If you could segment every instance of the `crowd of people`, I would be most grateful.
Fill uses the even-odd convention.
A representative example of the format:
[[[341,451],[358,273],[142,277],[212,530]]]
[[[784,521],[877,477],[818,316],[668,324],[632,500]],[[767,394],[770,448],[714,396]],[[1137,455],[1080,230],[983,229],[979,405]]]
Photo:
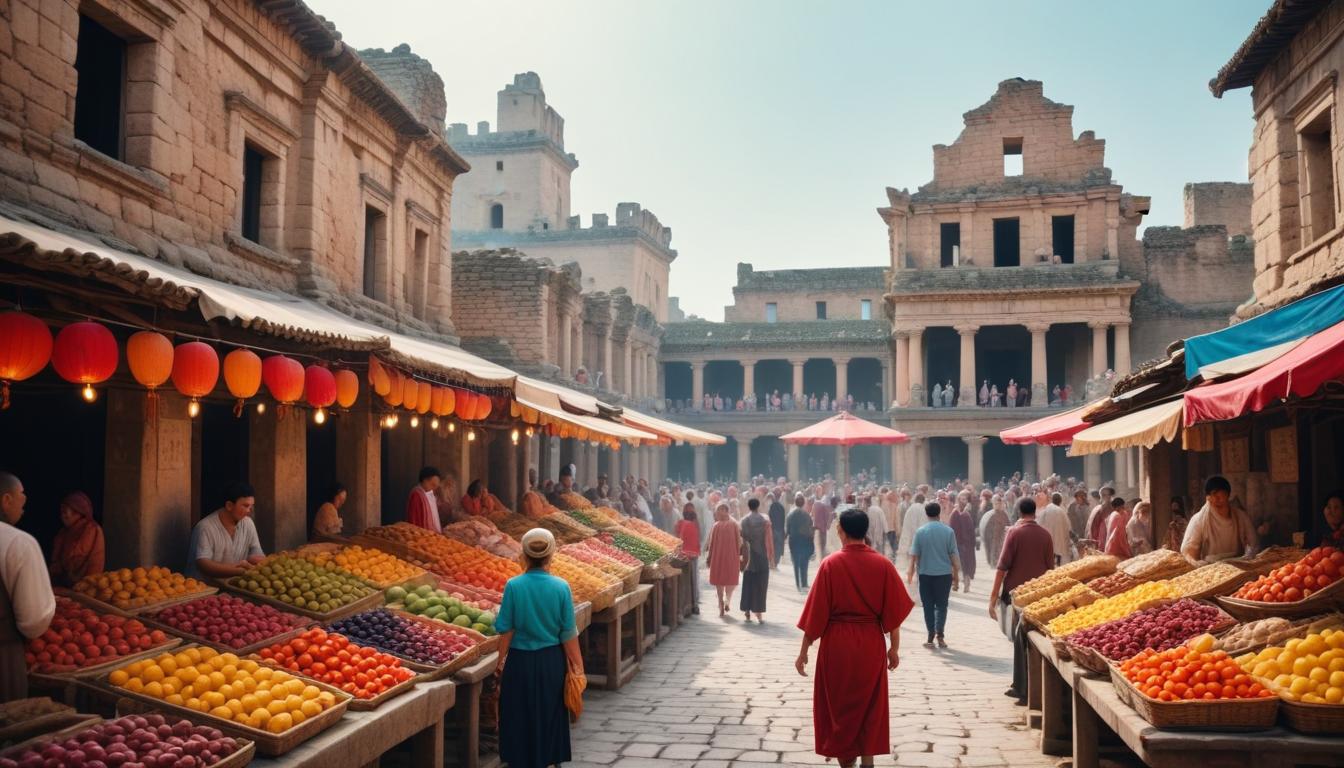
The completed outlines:
[[[762,395],[752,392],[740,397],[724,396],[718,393],[705,394],[699,402],[694,399],[665,399],[664,408],[671,413],[695,412],[745,412],[820,411],[832,412],[847,411],[876,411],[883,410],[882,404],[871,401],[856,400],[851,393],[843,397],[832,397],[828,392],[803,394],[781,393],[777,389]]]

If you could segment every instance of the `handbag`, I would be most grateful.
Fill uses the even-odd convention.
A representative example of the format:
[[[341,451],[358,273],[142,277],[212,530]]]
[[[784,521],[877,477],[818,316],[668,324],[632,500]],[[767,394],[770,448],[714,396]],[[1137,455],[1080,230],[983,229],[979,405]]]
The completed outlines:
[[[564,687],[564,697],[565,705],[570,714],[571,723],[577,722],[583,712],[583,694],[587,686],[586,674],[580,673],[575,673],[567,669]]]

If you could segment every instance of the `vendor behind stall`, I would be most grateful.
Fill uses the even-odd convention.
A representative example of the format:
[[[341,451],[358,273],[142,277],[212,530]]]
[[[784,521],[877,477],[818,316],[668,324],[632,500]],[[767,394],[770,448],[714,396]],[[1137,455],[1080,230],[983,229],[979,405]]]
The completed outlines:
[[[440,486],[442,474],[436,467],[426,466],[420,470],[417,483],[410,491],[407,504],[406,518],[409,523],[438,533],[442,531],[438,510],[438,502],[435,492]]]
[[[335,483],[329,491],[325,500],[318,509],[314,517],[312,533],[313,539],[322,536],[337,536],[343,531],[343,522],[339,512],[349,496],[347,490],[341,483]]]
[[[1234,508],[1230,503],[1231,485],[1225,477],[1215,475],[1208,478],[1205,485],[1206,503],[1189,521],[1181,546],[1181,553],[1194,562],[1214,561],[1241,556],[1257,549],[1259,540],[1254,525],[1245,511]]]
[[[1322,513],[1324,523],[1318,543],[1322,545],[1329,545],[1339,548],[1344,546],[1344,490],[1337,490],[1329,493],[1326,498]]]
[[[265,558],[252,517],[255,510],[255,490],[247,482],[235,482],[226,489],[225,500],[222,507],[199,521],[193,529],[190,547],[189,568],[196,574],[222,579],[241,574]]]
[[[69,587],[86,576],[104,572],[105,542],[102,528],[94,518],[92,500],[82,491],[75,491],[66,495],[60,503],[59,512],[63,527],[56,535],[49,567],[52,583]]]
[[[485,506],[486,490],[481,480],[475,479],[468,485],[466,493],[461,499],[461,506],[468,515],[475,516],[481,516],[486,510]]]
[[[21,481],[14,475],[0,470],[0,582],[3,586],[0,596],[0,703],[27,697],[27,669],[24,645],[26,639],[38,637],[46,631],[55,613],[55,599],[46,574],[41,549],[33,537],[15,527],[23,514],[26,497]]]

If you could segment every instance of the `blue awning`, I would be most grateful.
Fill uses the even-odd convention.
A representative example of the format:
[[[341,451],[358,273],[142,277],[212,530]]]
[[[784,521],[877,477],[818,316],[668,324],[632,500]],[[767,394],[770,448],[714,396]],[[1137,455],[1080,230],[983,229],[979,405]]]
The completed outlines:
[[[1192,379],[1201,374],[1210,366],[1279,347],[1285,352],[1296,342],[1344,320],[1344,284],[1309,296],[1280,308],[1224,329],[1188,338],[1184,342],[1186,378]]]

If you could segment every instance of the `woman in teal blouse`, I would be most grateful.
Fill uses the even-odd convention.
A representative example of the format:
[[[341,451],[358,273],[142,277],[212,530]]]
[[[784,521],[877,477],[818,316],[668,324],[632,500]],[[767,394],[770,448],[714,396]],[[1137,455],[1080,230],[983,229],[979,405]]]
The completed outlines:
[[[497,671],[502,675],[500,686],[500,758],[511,768],[542,768],[571,761],[569,720],[564,698],[566,670],[581,675],[583,668],[577,637],[571,592],[567,582],[546,572],[557,546],[551,531],[533,528],[521,538],[524,573],[507,581],[494,627],[502,637]]]

